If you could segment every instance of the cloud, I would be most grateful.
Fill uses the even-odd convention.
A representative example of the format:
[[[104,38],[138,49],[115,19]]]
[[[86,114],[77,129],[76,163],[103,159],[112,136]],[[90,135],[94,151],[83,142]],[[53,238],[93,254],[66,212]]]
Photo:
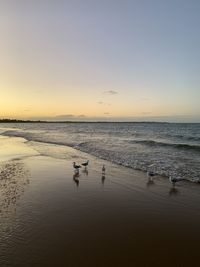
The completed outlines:
[[[143,112],[140,114],[145,115],[150,115],[152,113],[150,112]]]
[[[65,115],[58,115],[54,117],[53,118],[53,119],[60,120],[77,119],[79,118],[83,118],[87,117],[83,114],[79,115],[67,114],[63,114]]]
[[[82,114],[76,117],[80,118],[86,118],[86,115]]]
[[[98,101],[100,102],[96,102],[100,105],[105,105],[110,106],[112,104],[101,101]]]
[[[108,112],[103,113],[106,115],[110,115],[110,113]]]
[[[58,115],[54,117],[60,119],[67,118],[72,118],[75,116],[72,114],[66,114],[64,115]]]
[[[104,94],[111,95],[119,94],[117,93],[119,92],[112,90],[107,90],[109,91],[104,91]]]

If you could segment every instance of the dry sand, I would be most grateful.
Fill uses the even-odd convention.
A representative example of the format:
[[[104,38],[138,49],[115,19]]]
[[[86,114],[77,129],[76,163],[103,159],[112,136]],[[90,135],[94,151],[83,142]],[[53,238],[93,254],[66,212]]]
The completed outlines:
[[[5,138],[0,140],[1,155],[0,176],[0,266],[87,266],[199,266],[198,257],[200,238],[199,232],[200,220],[200,187],[196,184],[183,182],[173,188],[168,179],[156,176],[153,181],[149,181],[144,173],[119,166],[110,163],[67,147],[35,143],[25,143],[22,138]],[[81,170],[79,176],[75,176],[72,164],[73,160],[80,164],[86,159],[90,159],[89,168]],[[106,175],[102,177],[101,168],[104,163],[106,167]],[[3,157],[3,148],[7,157]]]

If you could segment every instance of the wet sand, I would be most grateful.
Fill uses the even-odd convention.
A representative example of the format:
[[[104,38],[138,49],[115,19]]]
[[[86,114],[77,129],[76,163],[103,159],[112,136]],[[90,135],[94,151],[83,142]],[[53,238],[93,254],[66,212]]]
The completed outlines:
[[[199,266],[198,257],[200,238],[200,200],[200,185],[182,182],[174,188],[166,178],[156,176],[153,181],[149,180],[144,173],[112,164],[67,147],[35,143],[34,142],[26,144],[22,139],[12,138],[2,140],[5,146],[13,143],[9,147],[9,157],[1,158],[0,171],[0,266],[122,266]],[[75,175],[72,166],[73,160],[80,163],[89,158],[90,162],[87,169],[82,168],[79,175]],[[106,167],[106,174],[102,177],[101,168],[104,163]],[[17,144],[18,153],[14,153]]]

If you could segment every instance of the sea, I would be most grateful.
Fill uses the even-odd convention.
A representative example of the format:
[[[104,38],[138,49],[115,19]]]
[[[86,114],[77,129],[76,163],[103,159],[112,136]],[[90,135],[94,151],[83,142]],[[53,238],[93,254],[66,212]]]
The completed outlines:
[[[69,146],[95,156],[123,166],[143,171],[152,171],[159,175],[166,177],[172,177],[183,178],[189,181],[199,183],[200,181],[200,123],[166,123],[144,122],[65,122],[35,123],[0,123],[0,135],[12,137],[22,137],[26,139],[27,143],[36,142],[54,144],[57,146]],[[65,158],[64,154],[56,153],[50,156]]]

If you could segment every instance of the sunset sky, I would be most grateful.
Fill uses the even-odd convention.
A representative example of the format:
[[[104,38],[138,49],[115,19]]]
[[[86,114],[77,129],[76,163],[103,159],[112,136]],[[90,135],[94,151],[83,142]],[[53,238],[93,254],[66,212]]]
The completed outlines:
[[[75,119],[82,120],[93,119],[130,120],[135,119],[148,120],[157,119],[162,120],[200,122],[200,0],[67,0],[0,0],[0,118],[5,118]]]

